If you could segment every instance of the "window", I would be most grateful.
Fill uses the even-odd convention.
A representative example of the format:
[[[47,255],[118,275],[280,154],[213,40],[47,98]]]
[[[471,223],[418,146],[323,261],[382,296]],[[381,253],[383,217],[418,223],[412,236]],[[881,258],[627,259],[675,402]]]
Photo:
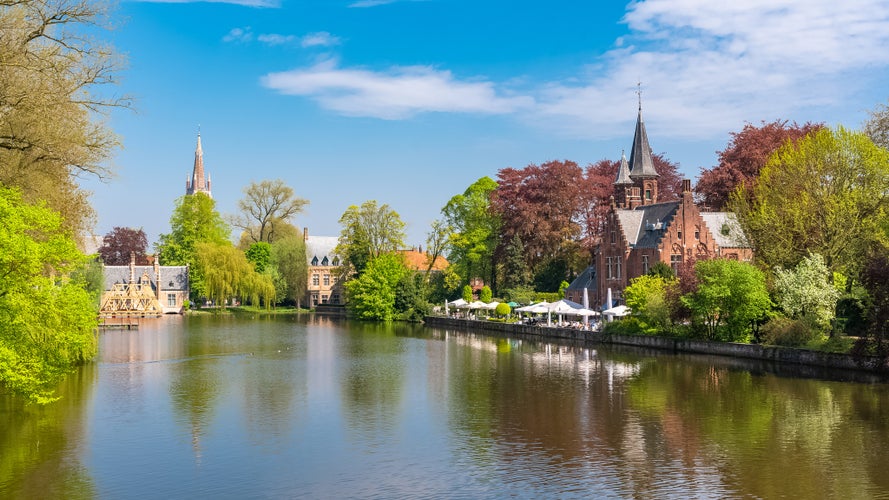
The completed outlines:
[[[680,254],[671,254],[671,268],[675,271],[673,272],[678,272],[678,267],[680,266],[678,265],[682,263],[682,255]]]
[[[332,265],[335,266],[339,266],[339,261],[338,257],[335,256],[333,259]]]
[[[695,240],[699,240],[700,238],[700,229],[697,227],[696,227],[694,232],[694,236]]]
[[[328,274],[324,274],[323,279],[324,286],[329,286],[330,284],[330,275]]]
[[[317,266],[319,261],[317,257],[318,256],[314,256],[311,262],[311,265],[316,266]]]
[[[319,273],[318,275],[317,273],[312,275],[312,285],[314,286],[318,286],[319,284]]]
[[[609,279],[613,279],[613,278],[612,257],[606,257],[607,278]]]
[[[621,279],[621,260],[622,260],[620,256],[619,256],[615,258],[616,260],[616,279]]]
[[[313,306],[318,304],[319,299],[319,295],[317,293],[313,293],[312,296],[312,300]]]
[[[170,307],[175,307],[177,304],[176,298],[176,294],[172,293],[168,293],[167,296],[167,306]]]
[[[682,231],[681,229],[677,229],[677,239],[681,241],[682,239]]]
[[[616,232],[612,229],[610,233],[610,236],[611,244],[615,244],[616,242]]]
[[[327,256],[326,256],[322,259],[321,264],[323,266],[327,266],[329,265],[329,261]]]
[[[321,297],[323,305],[324,304],[328,303],[328,297],[327,295],[322,295]]]
[[[331,297],[331,302],[337,304],[340,302],[340,298],[338,293],[334,293]]]
[[[648,274],[649,270],[649,256],[647,255],[642,255],[642,270],[643,274]]]
[[[651,189],[646,189],[645,192],[645,198],[647,201],[651,201],[652,199],[652,193]]]

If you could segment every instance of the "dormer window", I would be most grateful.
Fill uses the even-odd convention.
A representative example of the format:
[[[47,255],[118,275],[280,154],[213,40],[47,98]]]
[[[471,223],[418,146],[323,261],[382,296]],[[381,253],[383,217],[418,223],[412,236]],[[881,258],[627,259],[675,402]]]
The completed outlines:
[[[333,260],[333,266],[339,266],[339,261],[338,257],[335,256]]]
[[[329,261],[327,256],[325,256],[322,260],[321,265],[323,266],[327,266],[329,265]]]
[[[313,266],[317,266],[319,261],[317,257],[318,256],[314,256],[311,262],[312,267]]]

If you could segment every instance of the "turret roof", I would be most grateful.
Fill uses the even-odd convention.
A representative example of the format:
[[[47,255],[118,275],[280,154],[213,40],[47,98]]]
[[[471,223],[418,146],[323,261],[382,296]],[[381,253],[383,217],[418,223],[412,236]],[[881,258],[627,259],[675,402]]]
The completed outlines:
[[[629,176],[633,179],[659,177],[655,169],[653,163],[650,144],[649,143],[646,130],[642,116],[641,101],[640,101],[636,126],[629,164],[630,168]]]

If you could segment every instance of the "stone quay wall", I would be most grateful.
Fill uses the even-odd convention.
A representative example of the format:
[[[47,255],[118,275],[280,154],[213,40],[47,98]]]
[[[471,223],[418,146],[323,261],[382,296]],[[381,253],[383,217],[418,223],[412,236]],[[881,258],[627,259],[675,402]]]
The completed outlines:
[[[643,335],[613,335],[604,333],[565,328],[517,324],[455,318],[439,316],[429,316],[424,319],[427,326],[439,328],[448,328],[495,332],[507,335],[523,335],[548,339],[558,339],[595,344],[610,344],[659,349],[676,353],[681,352],[735,357],[772,362],[814,366],[836,369],[870,371],[885,371],[888,367],[878,358],[857,359],[850,355],[783,347],[664,337]]]

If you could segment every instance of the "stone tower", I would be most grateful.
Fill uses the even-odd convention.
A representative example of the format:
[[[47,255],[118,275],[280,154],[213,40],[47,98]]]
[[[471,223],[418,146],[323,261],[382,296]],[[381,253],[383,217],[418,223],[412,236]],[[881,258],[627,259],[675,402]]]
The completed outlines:
[[[200,132],[198,134],[195,155],[193,171],[191,178],[186,180],[186,194],[189,195],[201,192],[206,194],[212,198],[211,191],[211,181],[209,175],[205,176]]]

